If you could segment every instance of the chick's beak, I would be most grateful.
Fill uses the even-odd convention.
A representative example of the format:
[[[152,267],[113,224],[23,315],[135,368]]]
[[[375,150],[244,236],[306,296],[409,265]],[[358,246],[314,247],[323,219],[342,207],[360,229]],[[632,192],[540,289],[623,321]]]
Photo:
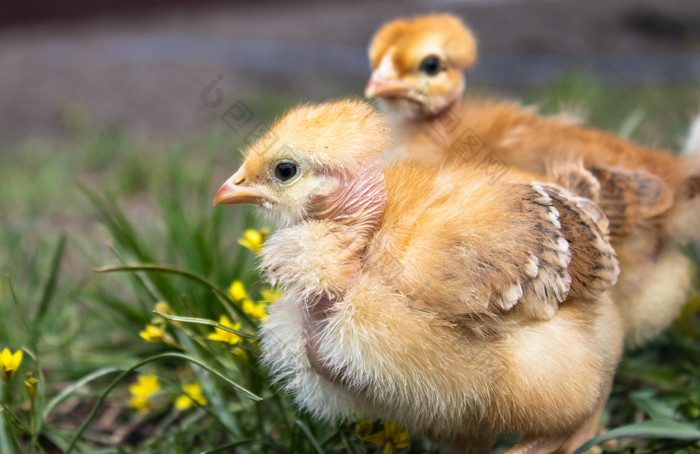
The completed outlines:
[[[385,79],[378,74],[378,70],[375,70],[372,74],[365,90],[365,96],[369,98],[372,97],[406,97],[410,91],[410,87],[404,83],[394,79]]]
[[[242,167],[223,184],[216,194],[213,201],[213,205],[222,204],[257,203],[263,202],[265,196],[257,189],[247,185],[245,169]]]

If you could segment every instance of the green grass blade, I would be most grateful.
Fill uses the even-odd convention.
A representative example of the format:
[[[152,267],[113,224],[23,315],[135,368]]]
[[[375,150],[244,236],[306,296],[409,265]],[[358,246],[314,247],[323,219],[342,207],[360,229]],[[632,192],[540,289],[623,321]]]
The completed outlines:
[[[64,451],[68,445],[68,441],[64,432],[55,428],[51,425],[45,424],[42,428],[41,436],[45,438],[55,445],[60,451]]]
[[[609,440],[624,438],[663,439],[688,440],[700,440],[700,430],[691,425],[669,420],[652,420],[620,427],[607,432],[588,441],[575,450],[573,454],[583,454],[594,446]]]
[[[100,292],[96,298],[101,305],[109,308],[122,319],[126,320],[129,323],[138,326],[142,324],[143,322],[148,320],[147,316],[148,310],[143,310],[140,308],[135,308],[130,304],[111,294],[106,294],[106,292]]]
[[[174,358],[186,360],[207,370],[227,383],[231,386],[247,395],[252,400],[260,401],[263,399],[256,395],[229,379],[221,372],[211,367],[205,363],[193,357],[184,354],[171,352],[155,355],[137,363],[128,369],[124,371],[112,381],[105,391],[101,395],[88,416],[78,429],[72,439],[67,449],[65,454],[70,454],[80,438],[94,418],[109,394],[125,377],[142,366],[151,362],[166,358]]]
[[[222,296],[227,297],[226,293],[221,291],[217,286],[206,279],[196,274],[184,270],[160,265],[141,264],[139,265],[130,265],[106,267],[99,268],[94,271],[101,273],[124,271],[137,272],[135,271],[159,272],[177,275],[189,279],[209,288],[214,292]]]
[[[204,268],[195,244],[192,240],[194,235],[189,224],[189,220],[183,211],[184,207],[184,203],[183,199],[175,196],[170,192],[167,196],[161,195],[157,198],[165,223],[170,242],[179,245],[177,252],[178,256],[184,258],[187,268],[195,270],[203,270]],[[173,260],[175,257],[170,256],[168,260]]]
[[[48,309],[50,303],[55,292],[58,276],[61,266],[61,262],[64,254],[67,237],[64,233],[59,239],[56,246],[50,263],[49,276],[44,286],[41,299],[37,308],[34,319],[35,325],[41,323]]]
[[[235,448],[253,444],[266,444],[260,440],[250,439],[252,440],[245,440],[239,441],[224,445],[214,449],[205,451],[201,451],[200,454],[212,454],[226,452],[235,452]]]
[[[306,424],[300,420],[296,420],[296,424],[303,432],[318,454],[324,454],[324,451],[321,446],[315,438]]]
[[[98,212],[117,243],[125,247],[138,257],[140,261],[147,262],[153,262],[152,256],[144,250],[136,239],[138,237],[132,226],[113,200],[113,197],[108,197],[104,200],[99,198],[96,194],[83,185],[79,185],[80,189],[87,197]]]
[[[675,407],[669,403],[661,399],[655,397],[656,393],[654,390],[646,389],[630,393],[630,401],[634,403],[642,410],[653,420],[673,420],[677,415]]]
[[[119,372],[122,370],[112,367],[105,367],[89,374],[86,376],[76,381],[70,386],[64,389],[47,403],[42,414],[44,421],[55,407],[66,399],[73,393],[80,388],[94,380],[114,372]]]
[[[32,325],[25,315],[24,310],[15,292],[12,280],[8,276],[7,280],[7,284],[9,288],[13,304],[18,315],[27,332],[35,333]],[[36,335],[32,335],[30,339],[32,350],[36,351]]]
[[[215,321],[207,319],[188,317],[176,316],[164,314],[154,311],[155,314],[159,316],[168,320],[189,323],[213,326],[217,328],[237,335],[243,337],[250,339],[256,339],[256,336],[239,331],[223,325]]]
[[[340,435],[342,442],[343,446],[344,446],[347,453],[350,454],[359,454],[358,450],[346,434],[341,429],[340,434]]]
[[[82,192],[86,195],[100,215],[103,222],[113,237],[115,244],[120,246],[122,250],[141,263],[156,263],[154,256],[147,246],[147,243],[140,238],[132,224],[117,204],[114,197],[108,195],[105,199],[101,199],[84,186],[81,187]],[[177,297],[179,293],[178,289],[171,285],[169,281],[158,276],[152,276],[153,282],[158,289],[163,299],[167,301],[174,301]]]
[[[4,409],[0,408],[0,454],[7,454],[11,453],[10,446],[10,441],[5,422],[6,420],[4,413]]]
[[[226,292],[219,289],[216,285],[205,278],[191,272],[170,267],[160,265],[140,264],[142,265],[121,266],[105,267],[97,269],[94,271],[102,273],[127,271],[130,272],[142,271],[149,272],[158,272],[176,275],[189,279],[209,289],[216,295],[244,321],[250,326],[256,326],[247,314],[229,298]]]

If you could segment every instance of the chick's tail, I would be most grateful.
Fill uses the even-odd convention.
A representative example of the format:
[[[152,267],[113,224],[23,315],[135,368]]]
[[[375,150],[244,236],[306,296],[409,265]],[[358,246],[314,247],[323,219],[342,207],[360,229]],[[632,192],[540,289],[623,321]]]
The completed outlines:
[[[700,155],[700,115],[698,115],[693,122],[691,126],[689,134],[686,140],[685,145],[683,149],[683,154],[687,156]]]
[[[674,239],[680,243],[694,242],[700,240],[700,114],[692,124],[682,153],[679,157],[684,174],[682,183],[672,211],[666,224],[667,237]]]
[[[688,175],[685,184],[685,195],[688,200],[694,200],[695,208],[700,207],[700,175],[700,114],[695,119],[691,127],[689,135],[686,142],[682,157],[684,168],[687,169]],[[700,210],[697,210],[698,216],[700,216]]]

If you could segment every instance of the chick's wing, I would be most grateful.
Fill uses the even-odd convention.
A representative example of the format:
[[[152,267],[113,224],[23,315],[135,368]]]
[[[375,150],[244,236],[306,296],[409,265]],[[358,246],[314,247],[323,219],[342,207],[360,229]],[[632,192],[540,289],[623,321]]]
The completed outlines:
[[[619,272],[613,250],[607,240],[605,218],[592,202],[574,196],[555,185],[532,182],[525,175],[492,182],[478,169],[431,169],[406,163],[387,168],[388,203],[381,228],[368,249],[366,267],[370,272],[381,275],[385,284],[408,296],[418,309],[439,313],[447,319],[500,318],[509,314],[517,314],[519,318],[550,319],[567,296],[594,297],[613,285]]]

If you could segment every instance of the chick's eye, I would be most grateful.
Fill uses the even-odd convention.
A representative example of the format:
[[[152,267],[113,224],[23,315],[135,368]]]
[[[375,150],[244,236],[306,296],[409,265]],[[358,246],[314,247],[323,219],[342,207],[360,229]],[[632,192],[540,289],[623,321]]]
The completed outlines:
[[[424,58],[420,64],[419,70],[429,76],[433,76],[439,73],[442,68],[441,62],[438,56],[429,56]]]
[[[295,164],[288,162],[284,162],[277,165],[275,169],[275,175],[279,180],[284,181],[288,181],[296,175],[297,171],[297,167]]]

